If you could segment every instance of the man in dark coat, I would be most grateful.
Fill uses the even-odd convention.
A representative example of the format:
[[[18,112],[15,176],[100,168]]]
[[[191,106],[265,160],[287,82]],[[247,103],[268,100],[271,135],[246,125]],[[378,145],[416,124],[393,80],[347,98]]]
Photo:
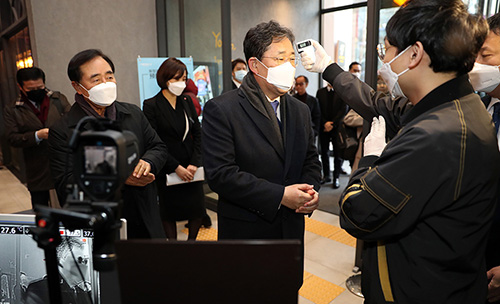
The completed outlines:
[[[320,173],[320,166],[314,142],[314,138],[309,111],[305,104],[286,94],[293,84],[295,69],[295,56],[292,44],[294,37],[290,30],[282,27],[273,20],[268,23],[262,23],[249,30],[244,41],[244,52],[251,72],[244,78],[241,87],[213,99],[207,103],[204,111],[202,145],[206,179],[213,190],[219,194],[218,213],[218,227],[219,239],[297,239],[303,241],[304,233],[304,214],[309,214],[317,208]]]
[[[489,32],[476,60],[477,63],[474,68],[469,74],[471,83],[476,91],[487,93],[482,99],[488,112],[492,117],[495,127],[500,148],[500,72],[498,67],[500,66],[500,12],[488,18]],[[486,251],[486,265],[488,270],[487,275],[490,280],[488,287],[489,292],[488,297],[488,301],[496,303],[500,303],[500,209],[497,201],[497,209],[493,221]],[[500,203],[500,195],[498,198]]]
[[[362,274],[362,290],[366,303],[481,303],[486,300],[487,284],[485,261],[485,245],[495,208],[500,167],[500,156],[491,119],[469,82],[467,74],[472,68],[477,54],[485,40],[488,28],[484,18],[470,15],[461,0],[410,0],[388,21],[385,44],[379,46],[379,56],[384,63],[379,73],[386,82],[393,97],[383,97],[350,73],[345,72],[328,58],[323,48],[315,42],[317,65],[305,56],[302,61],[307,70],[323,72],[323,76],[350,106],[367,120],[373,120],[371,131],[365,139],[364,154],[340,200],[340,225],[354,236],[364,240]],[[458,44],[457,35],[462,39]],[[386,137],[391,139],[386,145]]]
[[[141,159],[134,170],[125,183],[122,193],[123,201],[123,215],[128,221],[127,225],[129,238],[165,238],[160,218],[156,190],[153,183],[157,171],[163,166],[167,157],[167,149],[142,112],[137,106],[126,103],[116,101],[116,81],[114,77],[114,66],[111,60],[100,51],[91,49],[80,52],[73,57],[68,66],[68,75],[75,90],[75,102],[68,114],[51,128],[49,139],[51,168],[60,200],[64,202],[66,197],[66,184],[75,183],[72,172],[73,164],[73,159],[68,145],[68,141],[74,129],[79,121],[85,116],[105,117],[118,122],[123,130],[131,131],[136,135]],[[83,130],[87,130],[91,127],[86,124]],[[66,158],[69,153],[69,162],[66,162]]]
[[[347,108],[346,104],[333,89],[329,83],[327,86],[318,90],[316,96],[319,102],[321,116],[320,125],[319,139],[321,154],[321,160],[323,168],[323,176],[322,183],[327,183],[331,181],[330,174],[329,148],[331,142],[333,146],[334,167],[333,170],[333,180],[332,187],[336,189],[340,187],[339,177],[342,172],[342,160],[340,154],[340,146],[338,132],[339,127],[342,122],[346,114]]]
[[[309,82],[307,76],[300,75],[295,78],[295,89],[296,93],[292,96],[307,104],[309,108],[311,116],[315,139],[316,139],[320,131],[320,122],[321,116],[319,104],[317,99],[311,95],[307,94],[306,88],[308,87]]]
[[[48,206],[49,200],[49,190],[54,188],[49,166],[49,153],[47,141],[49,129],[64,113],[68,112],[71,106],[64,95],[59,92],[48,90],[45,85],[45,73],[39,68],[33,67],[19,70],[16,76],[20,94],[15,104],[6,107],[4,113],[6,132],[6,136],[10,144],[14,147],[22,148],[26,170],[27,185],[31,196],[32,208],[36,205],[43,205]]]

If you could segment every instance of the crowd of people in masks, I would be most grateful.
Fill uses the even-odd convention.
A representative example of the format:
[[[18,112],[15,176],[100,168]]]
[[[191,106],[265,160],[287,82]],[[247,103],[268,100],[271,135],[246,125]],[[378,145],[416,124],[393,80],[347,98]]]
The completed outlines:
[[[186,66],[173,57],[163,63],[156,76],[161,92],[145,102],[143,112],[135,105],[117,101],[115,68],[110,58],[95,48],[75,54],[68,66],[68,76],[75,91],[72,107],[63,95],[46,89],[44,76],[24,76],[22,70],[17,74],[21,97],[4,113],[10,144],[25,149],[26,162],[37,159],[28,179],[28,187],[33,198],[45,201],[50,189],[55,189],[61,204],[65,202],[65,185],[74,179],[71,165],[67,169],[68,140],[78,121],[85,116],[105,117],[119,122],[124,130],[132,131],[139,139],[140,161],[125,183],[123,213],[128,222],[129,238],[176,238],[175,221],[189,219],[190,238],[195,238],[204,217],[203,188],[192,180],[202,165],[209,186],[218,196],[218,239],[292,239],[304,241],[304,217],[318,209],[320,185],[329,179],[330,169],[320,163],[317,146],[329,146],[331,138],[320,136],[340,126],[337,114],[343,117],[350,109],[372,125],[365,137],[359,159],[339,202],[341,227],[355,237],[363,240],[362,290],[366,303],[475,303],[494,302],[500,300],[500,217],[497,207],[500,172],[499,132],[500,118],[500,14],[487,19],[470,14],[461,0],[409,0],[388,20],[384,42],[377,49],[381,65],[379,75],[386,85],[388,94],[376,91],[359,79],[360,65],[354,63],[347,72],[333,60],[319,43],[313,40],[314,58],[305,52],[296,57],[294,32],[274,21],[261,23],[247,31],[243,44],[245,60],[233,60],[233,89],[207,102],[203,109],[203,120],[200,126],[193,98],[183,93],[186,86]],[[309,78],[294,75],[299,61],[310,73],[320,73],[329,86],[317,94],[319,102],[305,93]],[[165,175],[176,173],[185,183],[181,192],[166,186]],[[296,96],[288,94],[295,83]],[[476,92],[486,93],[482,99]],[[50,180],[41,184],[41,177]],[[40,165],[42,156],[48,160]]]

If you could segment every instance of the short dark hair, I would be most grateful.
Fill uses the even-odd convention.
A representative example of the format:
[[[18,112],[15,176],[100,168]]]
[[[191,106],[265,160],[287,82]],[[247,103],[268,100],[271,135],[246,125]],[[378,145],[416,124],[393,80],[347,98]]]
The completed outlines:
[[[109,64],[111,68],[113,73],[115,72],[115,68],[113,63],[109,57],[104,54],[101,50],[95,49],[89,49],[80,52],[73,56],[68,65],[67,72],[68,76],[71,81],[79,82],[83,76],[81,72],[80,67],[86,63],[97,57],[101,57]]]
[[[25,68],[18,70],[16,76],[17,82],[21,87],[25,84],[23,82],[25,81],[42,79],[43,83],[45,83],[45,75],[42,69],[41,69],[37,67],[32,67],[28,68]]]
[[[168,80],[175,78],[176,79],[182,76],[185,71],[187,71],[186,65],[181,61],[173,57],[171,57],[164,61],[158,70],[156,76],[157,82],[161,89],[167,89],[167,84]]]
[[[278,22],[272,20],[267,23],[263,22],[252,28],[247,32],[243,43],[245,56],[247,63],[250,58],[255,57],[261,61],[263,55],[271,44],[275,41],[280,41],[285,38],[288,38],[293,45],[295,39],[294,35],[290,29],[281,26]]]
[[[310,83],[309,82],[308,78],[307,77],[303,75],[300,75],[295,78],[295,80],[296,80],[301,77],[305,78],[304,79],[306,84]]]
[[[246,67],[247,65],[247,63],[243,60],[244,59],[238,58],[232,61],[232,70],[233,72],[235,68],[238,63],[243,63]]]
[[[393,16],[389,21],[386,29],[387,35],[386,40],[398,49],[398,53],[420,40],[431,61],[430,65],[434,72],[455,72],[458,76],[468,73],[473,67],[477,54],[485,40],[488,31],[488,27],[483,17],[469,14],[465,5],[461,0],[408,0]]]
[[[500,35],[500,13],[498,13],[491,16],[487,19],[487,21],[489,25],[490,30],[494,32],[495,34]]]
[[[362,65],[358,62],[355,61],[353,62],[349,65],[349,70],[351,70],[351,68],[355,65]]]

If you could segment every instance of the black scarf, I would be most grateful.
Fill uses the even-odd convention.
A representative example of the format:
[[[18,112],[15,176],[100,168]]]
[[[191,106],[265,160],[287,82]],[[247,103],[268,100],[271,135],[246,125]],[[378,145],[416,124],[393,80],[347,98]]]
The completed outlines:
[[[82,109],[88,116],[92,116],[97,118],[101,118],[101,116],[92,108],[81,94],[75,93],[75,101]],[[116,114],[116,108],[115,103],[114,101],[111,105],[106,108],[105,112],[104,117],[108,118],[111,120],[116,120],[117,115]]]
[[[280,142],[283,146],[283,138],[286,138],[285,133],[286,135],[286,125],[285,118],[286,104],[284,95],[280,97],[280,118],[282,125],[283,135],[280,129],[277,118],[273,109],[269,101],[257,82],[253,73],[250,73],[245,76],[239,89],[247,98],[252,106],[258,111],[272,121],[273,130],[279,137]]]

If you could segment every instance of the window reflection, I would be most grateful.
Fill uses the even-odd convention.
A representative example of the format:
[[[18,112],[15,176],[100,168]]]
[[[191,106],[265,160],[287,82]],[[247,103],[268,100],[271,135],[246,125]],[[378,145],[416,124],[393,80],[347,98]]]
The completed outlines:
[[[360,8],[344,10],[323,15],[323,44],[328,54],[343,68],[347,70],[350,63],[354,61],[359,62],[364,68],[366,50],[367,10],[366,6]],[[364,69],[362,69],[361,79],[364,79]]]

